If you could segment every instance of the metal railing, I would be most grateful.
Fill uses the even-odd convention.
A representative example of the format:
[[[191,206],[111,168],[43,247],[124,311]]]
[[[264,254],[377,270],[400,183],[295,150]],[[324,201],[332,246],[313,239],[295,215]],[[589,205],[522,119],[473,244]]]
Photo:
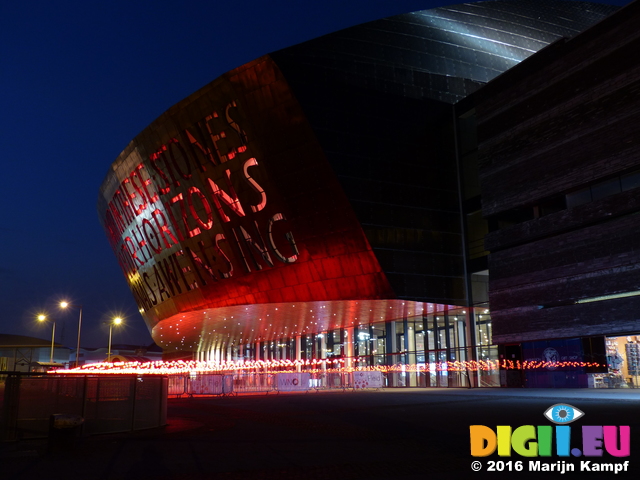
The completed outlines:
[[[271,374],[263,374],[257,373],[244,375],[238,374],[232,374],[228,375],[218,374],[198,374],[194,375],[186,374],[169,376],[169,382],[168,395],[182,396],[185,395],[191,396],[202,395],[230,395],[242,393],[268,393],[276,391],[275,380],[275,376]]]
[[[278,373],[219,374],[187,374],[170,376],[168,382],[168,395],[182,396],[213,395],[232,395],[252,393],[260,393],[265,394],[282,392],[299,391],[341,390],[354,389],[379,388],[387,386],[387,375],[380,372],[366,372],[366,378],[360,379],[362,372],[282,372]]]

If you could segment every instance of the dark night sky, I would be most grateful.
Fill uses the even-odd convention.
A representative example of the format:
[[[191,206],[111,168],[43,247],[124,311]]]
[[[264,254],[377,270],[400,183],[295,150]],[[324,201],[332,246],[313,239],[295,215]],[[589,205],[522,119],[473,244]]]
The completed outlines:
[[[127,326],[114,334],[114,343],[150,344],[151,340],[100,225],[96,209],[98,189],[110,165],[131,139],[169,107],[227,71],[267,53],[350,26],[387,16],[461,2],[422,0],[341,0],[271,1],[131,0],[64,0],[54,1],[37,0],[29,2],[2,2],[0,12],[0,154],[2,173],[0,240],[2,255],[0,270],[0,332],[50,338],[50,329],[36,323],[35,315],[43,309],[58,321],[57,341],[75,347],[78,311],[60,312],[55,306],[62,297],[83,306],[83,346],[105,346],[108,332],[104,322],[118,313],[126,318]],[[612,0],[601,3],[625,5],[627,0]]]

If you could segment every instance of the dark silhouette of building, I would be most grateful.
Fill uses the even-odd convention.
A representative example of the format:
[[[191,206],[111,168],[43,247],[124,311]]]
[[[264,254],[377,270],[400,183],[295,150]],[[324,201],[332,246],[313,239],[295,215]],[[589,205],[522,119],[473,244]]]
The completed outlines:
[[[637,247],[639,223],[640,149],[637,133],[640,122],[640,64],[637,59],[640,37],[636,27],[640,18],[640,6],[636,1],[576,37],[558,41],[487,85],[474,99],[478,131],[479,174],[482,197],[482,211],[491,226],[485,247],[489,250],[490,298],[494,342],[503,345],[503,354],[523,360],[542,359],[546,350],[566,360],[584,355],[609,365],[609,372],[615,372],[616,380],[629,381],[637,375],[637,336],[640,331],[640,253]],[[550,386],[585,383],[586,376],[574,378],[564,369],[553,374],[528,374],[513,381],[531,385]]]

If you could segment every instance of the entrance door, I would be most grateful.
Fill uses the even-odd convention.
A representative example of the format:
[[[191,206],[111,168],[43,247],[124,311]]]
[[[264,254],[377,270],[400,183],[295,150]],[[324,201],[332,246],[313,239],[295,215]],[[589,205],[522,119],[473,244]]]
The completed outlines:
[[[505,384],[500,386],[511,387],[525,387],[525,381],[523,371],[518,369],[506,369],[501,371],[504,372],[504,377]],[[522,363],[522,349],[520,344],[516,344],[512,345],[504,345],[504,360],[509,361]]]

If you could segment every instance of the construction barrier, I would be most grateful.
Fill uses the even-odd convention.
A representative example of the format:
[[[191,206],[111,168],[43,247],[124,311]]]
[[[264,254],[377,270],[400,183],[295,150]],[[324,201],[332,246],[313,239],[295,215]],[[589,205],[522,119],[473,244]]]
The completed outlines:
[[[0,391],[1,399],[0,418],[0,439],[5,441],[47,437],[50,433],[52,415],[62,414],[83,419],[77,431],[78,435],[115,433],[146,429],[165,425],[168,390],[168,377],[156,375],[131,375],[69,376],[13,372],[6,374],[3,387]]]

